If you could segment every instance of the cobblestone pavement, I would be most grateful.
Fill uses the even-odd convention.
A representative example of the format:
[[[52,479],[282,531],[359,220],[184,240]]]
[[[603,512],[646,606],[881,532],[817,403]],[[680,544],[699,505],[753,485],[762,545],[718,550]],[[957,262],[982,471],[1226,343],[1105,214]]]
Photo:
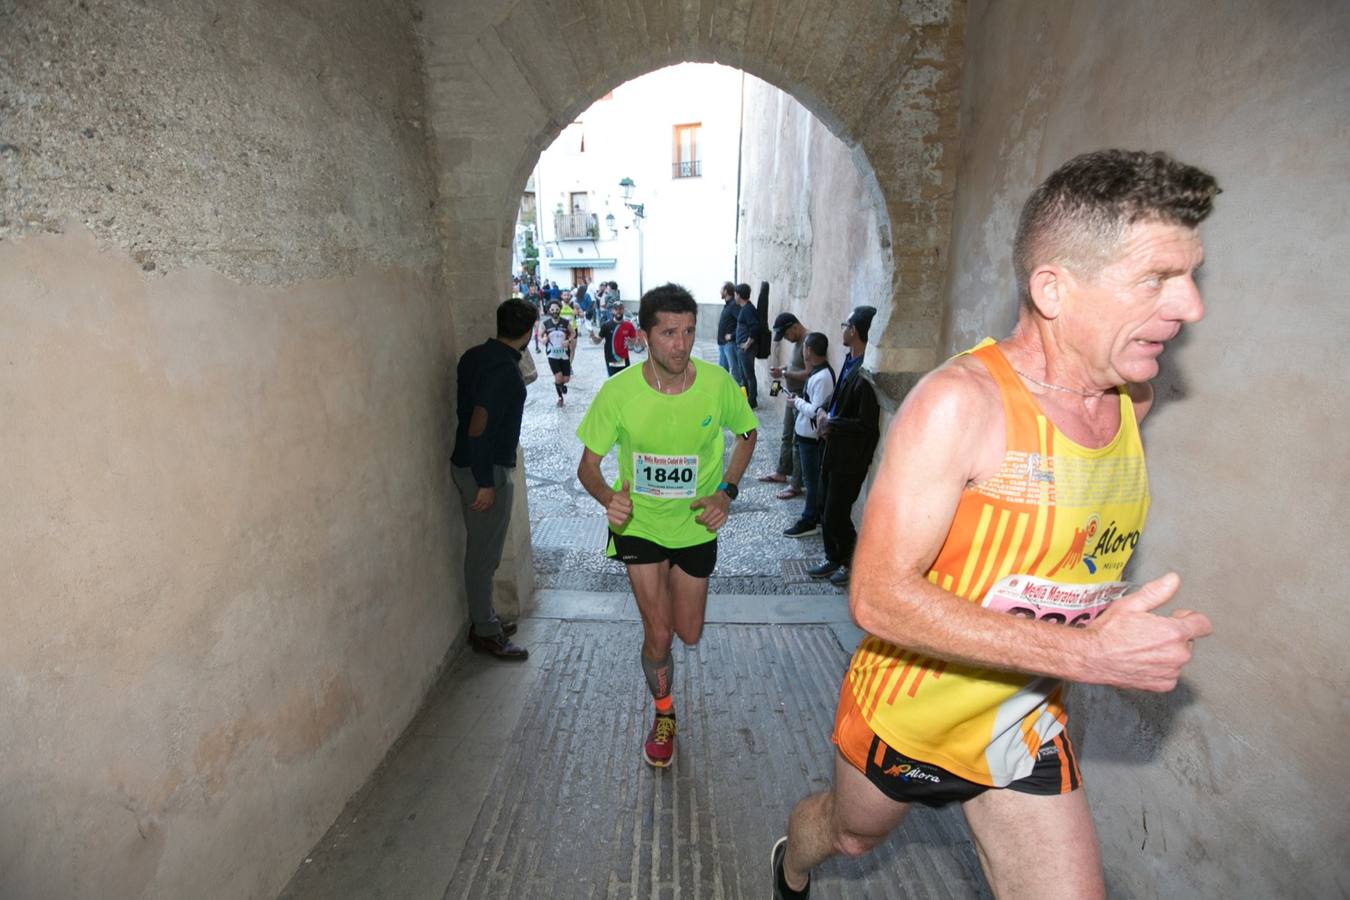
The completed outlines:
[[[565,406],[560,409],[548,365],[541,353],[532,355],[541,376],[529,387],[521,438],[526,464],[526,477],[537,587],[620,592],[629,590],[623,566],[604,557],[605,519],[602,509],[585,491],[574,474],[583,449],[575,433],[590,402],[606,378],[602,348],[589,342],[583,329]],[[780,533],[795,521],[803,506],[803,498],[785,501],[774,498],[783,485],[760,483],[755,476],[774,470],[780,448],[783,401],[763,396],[758,410],[760,425],[755,453],[728,522],[719,533],[718,563],[709,587],[712,593],[761,594],[842,594],[841,589],[805,577],[803,569],[824,559],[820,536],[792,539]],[[713,343],[699,343],[694,350],[702,359],[716,364],[718,347]],[[611,480],[617,472],[616,451],[611,451],[601,468]]]

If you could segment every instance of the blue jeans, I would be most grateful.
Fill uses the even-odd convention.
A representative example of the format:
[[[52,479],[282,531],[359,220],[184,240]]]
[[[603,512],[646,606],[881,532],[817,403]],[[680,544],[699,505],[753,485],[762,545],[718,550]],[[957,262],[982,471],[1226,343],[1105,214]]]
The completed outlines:
[[[797,434],[794,438],[799,456],[802,482],[805,492],[805,506],[800,520],[808,524],[813,525],[820,523],[822,508],[822,499],[820,495],[820,482],[822,449],[819,440],[804,438]]]
[[[720,344],[718,348],[719,364],[726,371],[734,374],[737,370],[737,364],[733,356],[735,344],[730,343]]]

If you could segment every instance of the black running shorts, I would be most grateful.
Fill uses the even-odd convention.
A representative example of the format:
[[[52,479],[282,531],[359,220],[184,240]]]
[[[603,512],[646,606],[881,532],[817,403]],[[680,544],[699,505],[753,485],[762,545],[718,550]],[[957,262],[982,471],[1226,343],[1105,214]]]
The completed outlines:
[[[550,357],[548,360],[550,368],[553,374],[561,374],[568,377],[572,376],[572,370],[571,361],[566,359],[557,359]]]
[[[668,548],[641,538],[624,536],[611,531],[607,555],[624,563],[638,565],[668,561],[694,578],[708,578],[712,573],[717,559],[717,542],[715,538],[705,543],[683,548]]]

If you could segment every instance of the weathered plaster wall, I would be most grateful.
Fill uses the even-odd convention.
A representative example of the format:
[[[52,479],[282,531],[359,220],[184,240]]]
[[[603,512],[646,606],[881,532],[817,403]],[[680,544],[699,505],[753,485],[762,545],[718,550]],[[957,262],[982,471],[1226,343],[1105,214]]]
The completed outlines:
[[[845,354],[840,325],[854,306],[867,304],[889,308],[893,265],[889,240],[890,228],[871,167],[791,96],[758,79],[747,79],[742,148],[744,177],[741,188],[741,228],[738,278],[757,290],[761,280],[771,283],[770,320],[780,312],[793,312],[809,329],[822,332],[830,339],[830,358],[838,368]],[[767,365],[787,357],[788,344],[782,343],[772,358],[760,364],[760,380],[767,378]]]
[[[433,165],[421,125],[423,88],[413,14],[405,3],[0,2],[0,479],[0,861],[0,897],[272,897],[414,713],[465,613],[456,580],[459,521],[449,501],[446,466],[452,351],[441,279]]]
[[[1346,149],[1350,141],[1350,9],[1343,3],[1122,4],[1092,1],[1003,4],[978,0],[969,9],[946,351],[1007,331],[1016,314],[1009,253],[1017,211],[1034,184],[1074,153],[1105,146],[1163,149],[1214,172],[1225,191],[1203,233],[1208,256],[1201,282],[1209,313],[1165,354],[1157,408],[1144,426],[1155,503],[1133,575],[1144,579],[1174,569],[1184,576],[1181,604],[1207,612],[1216,624],[1179,689],[1168,697],[1081,689],[1072,700],[1081,758],[1103,845],[1110,893],[1120,897],[1340,897],[1350,893],[1347,745],[1347,621],[1342,586],[1349,576],[1350,426],[1343,414],[1350,385],[1344,342],[1350,330],[1342,272],[1350,226]]]

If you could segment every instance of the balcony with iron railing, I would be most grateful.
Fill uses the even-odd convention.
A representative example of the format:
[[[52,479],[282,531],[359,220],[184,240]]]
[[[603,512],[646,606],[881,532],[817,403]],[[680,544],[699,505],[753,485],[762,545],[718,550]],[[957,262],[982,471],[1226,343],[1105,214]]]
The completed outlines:
[[[701,177],[701,159],[678,161],[673,163],[673,178],[680,178]]]
[[[577,212],[570,214],[554,214],[555,233],[558,240],[576,240],[593,239],[599,237],[598,221],[596,213]]]

